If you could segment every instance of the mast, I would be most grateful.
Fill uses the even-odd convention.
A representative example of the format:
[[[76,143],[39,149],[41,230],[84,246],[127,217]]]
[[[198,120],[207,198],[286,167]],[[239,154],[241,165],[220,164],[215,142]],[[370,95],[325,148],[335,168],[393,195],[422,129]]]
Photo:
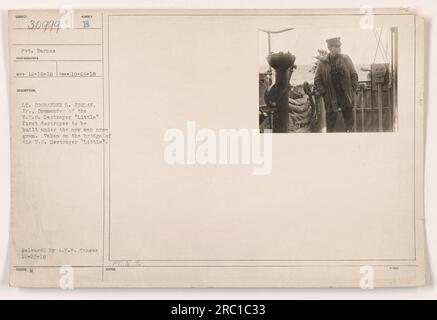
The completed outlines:
[[[398,67],[398,27],[391,27],[391,42],[392,46],[391,57],[391,63],[392,85],[392,92],[393,114],[393,131],[396,132],[398,128],[398,98],[397,94],[398,88],[398,77],[397,73]]]

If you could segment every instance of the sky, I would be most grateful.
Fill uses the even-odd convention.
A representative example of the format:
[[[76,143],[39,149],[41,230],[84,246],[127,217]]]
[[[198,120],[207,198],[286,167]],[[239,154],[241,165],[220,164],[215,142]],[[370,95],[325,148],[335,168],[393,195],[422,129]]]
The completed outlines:
[[[315,61],[314,57],[317,53],[318,49],[327,49],[326,43],[326,39],[337,37],[342,37],[342,53],[349,55],[355,64],[370,64],[374,62],[376,52],[376,63],[390,62],[391,52],[390,29],[386,28],[380,29],[373,30],[353,29],[296,29],[278,34],[272,34],[272,38],[271,45],[274,52],[282,51],[291,53],[296,56],[296,65],[310,65]],[[259,31],[259,66],[267,66],[266,57],[268,54],[268,38],[266,33]],[[379,50],[377,52],[378,39],[381,32],[381,44],[383,48],[387,48],[387,58],[385,58],[383,53]]]

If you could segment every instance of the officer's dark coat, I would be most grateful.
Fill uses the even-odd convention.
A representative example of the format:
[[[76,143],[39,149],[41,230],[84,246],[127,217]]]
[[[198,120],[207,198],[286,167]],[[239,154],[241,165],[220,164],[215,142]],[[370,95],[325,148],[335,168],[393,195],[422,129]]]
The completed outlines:
[[[338,105],[341,103],[337,101],[335,90],[331,76],[331,65],[330,61],[331,57],[328,53],[328,56],[321,59],[318,65],[314,81],[315,89],[324,97],[325,107],[327,112],[338,111],[338,108],[345,108],[353,106],[356,92],[358,88],[358,75],[351,59],[349,56],[341,54],[338,61],[337,68],[340,68],[344,71],[341,84],[347,99],[347,105]]]

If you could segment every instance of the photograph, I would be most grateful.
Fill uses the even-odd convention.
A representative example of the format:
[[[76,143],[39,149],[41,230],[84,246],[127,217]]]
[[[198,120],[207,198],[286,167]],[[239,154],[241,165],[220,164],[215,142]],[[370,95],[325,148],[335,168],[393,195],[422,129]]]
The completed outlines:
[[[274,133],[332,133],[397,132],[397,99],[398,31],[396,27],[389,28],[383,27],[371,30],[361,29],[298,29],[290,27],[279,30],[259,30],[259,126],[261,133],[268,129]]]

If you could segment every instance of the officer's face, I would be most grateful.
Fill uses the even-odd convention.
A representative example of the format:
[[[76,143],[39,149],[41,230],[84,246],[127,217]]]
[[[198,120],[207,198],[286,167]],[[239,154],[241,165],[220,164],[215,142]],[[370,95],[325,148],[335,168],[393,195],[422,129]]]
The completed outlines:
[[[328,48],[331,54],[331,55],[336,56],[341,54],[341,45],[337,44],[333,44],[328,47],[330,48]]]

